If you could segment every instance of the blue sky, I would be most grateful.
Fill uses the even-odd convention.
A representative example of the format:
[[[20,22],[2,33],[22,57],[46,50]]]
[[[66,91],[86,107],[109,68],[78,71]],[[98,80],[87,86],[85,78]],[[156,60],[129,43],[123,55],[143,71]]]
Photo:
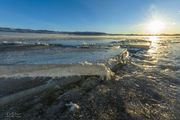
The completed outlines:
[[[5,27],[27,28],[36,29],[45,29],[63,31],[99,31],[113,33],[144,33],[146,24],[154,19],[163,20],[166,24],[166,29],[161,32],[172,33],[180,33],[180,0],[0,0],[0,26]]]

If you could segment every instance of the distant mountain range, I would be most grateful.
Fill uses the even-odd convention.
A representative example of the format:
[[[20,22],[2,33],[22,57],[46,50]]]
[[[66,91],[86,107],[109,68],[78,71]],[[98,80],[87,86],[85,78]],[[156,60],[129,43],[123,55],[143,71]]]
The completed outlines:
[[[40,30],[26,29],[16,28],[0,27],[0,32],[10,32],[25,33],[33,33],[48,34],[61,34],[76,35],[112,35],[114,36],[119,35],[134,36],[149,36],[153,35],[166,36],[180,36],[180,34],[113,34],[102,32],[66,32],[47,30]]]
[[[27,29],[13,28],[0,27],[0,32],[11,32],[26,33],[35,33],[50,34],[64,34],[79,35],[105,35],[108,33],[100,32],[62,32],[58,31],[44,30],[37,30]]]

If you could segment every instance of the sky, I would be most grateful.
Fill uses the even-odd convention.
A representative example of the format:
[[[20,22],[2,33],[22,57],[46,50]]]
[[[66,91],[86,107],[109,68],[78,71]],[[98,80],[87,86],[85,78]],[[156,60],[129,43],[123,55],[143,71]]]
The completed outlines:
[[[156,25],[150,25],[154,21],[160,21],[161,24],[163,24],[163,29],[158,32],[165,33],[180,33],[180,0],[0,0],[0,27],[26,28],[33,29],[44,29],[60,31],[91,31],[113,33],[146,33],[150,32],[147,26],[154,27]]]

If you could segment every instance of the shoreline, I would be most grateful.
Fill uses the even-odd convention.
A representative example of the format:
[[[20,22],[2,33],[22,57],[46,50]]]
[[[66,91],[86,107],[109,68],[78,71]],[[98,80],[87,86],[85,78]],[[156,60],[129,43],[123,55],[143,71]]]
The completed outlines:
[[[140,50],[134,51],[129,51],[133,62],[124,64],[118,64],[112,67],[114,75],[108,80],[103,80],[102,77],[96,76],[73,76],[68,79],[75,81],[64,86],[58,85],[59,81],[63,79],[67,81],[67,78],[49,77],[35,77],[33,78],[23,77],[14,81],[14,84],[12,79],[6,78],[13,83],[9,87],[4,87],[5,90],[10,89],[12,85],[17,91],[24,90],[23,85],[28,88],[37,87],[41,85],[40,89],[35,89],[41,92],[34,95],[30,96],[31,91],[26,92],[29,97],[24,97],[16,102],[1,107],[0,118],[15,119],[30,119],[45,120],[52,119],[73,120],[78,119],[82,120],[86,119],[88,120],[97,119],[110,120],[114,119],[133,120],[154,120],[158,119],[163,120],[175,120],[180,118],[179,113],[180,104],[179,97],[180,93],[178,88],[180,84],[178,76],[174,77],[163,72],[169,68],[168,66],[158,68],[155,63],[153,65],[151,57],[157,57],[155,56],[166,53],[170,50],[163,47],[162,45],[168,45],[160,43],[160,50],[155,52],[156,54],[150,54],[152,56],[147,56],[148,54],[146,54],[149,49],[141,49],[142,46],[135,46],[136,48],[140,47]],[[21,81],[21,84],[15,85],[16,81]],[[51,85],[49,86],[41,86],[48,83]],[[10,90],[8,94],[12,94],[14,90],[12,91]],[[5,84],[5,78],[1,78],[1,82],[3,79]],[[178,67],[173,69],[178,71]],[[27,81],[27,83],[23,83],[22,81]],[[166,50],[167,51],[163,51],[162,47]],[[3,68],[1,72],[5,72]],[[24,95],[24,93],[16,95]],[[55,83],[50,83],[55,80]],[[48,90],[45,90],[46,87],[48,87]],[[144,60],[149,62],[145,63]],[[15,71],[10,71],[13,73]],[[3,99],[6,101],[8,99]],[[157,59],[160,57],[159,55]],[[17,86],[21,86],[20,88]]]

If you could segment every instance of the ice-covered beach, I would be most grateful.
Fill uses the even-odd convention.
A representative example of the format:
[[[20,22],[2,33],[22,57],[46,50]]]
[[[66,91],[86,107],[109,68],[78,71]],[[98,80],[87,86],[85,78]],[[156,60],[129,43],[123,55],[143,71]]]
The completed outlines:
[[[13,95],[17,95],[16,97],[26,94],[31,96],[18,97],[22,99],[11,100],[8,104],[1,104],[0,118],[15,119],[61,119],[101,119],[105,120],[112,119],[120,119],[124,120],[135,119],[145,119],[149,120],[154,119],[176,119],[180,118],[179,114],[180,104],[180,82],[179,78],[180,68],[180,59],[179,52],[180,38],[176,36],[167,37],[163,36],[158,37],[156,36],[129,36],[121,36],[117,37],[107,36],[80,36],[76,37],[70,36],[69,39],[65,39],[55,36],[51,38],[41,37],[26,37],[20,36],[13,40],[14,36],[9,37],[3,34],[3,38],[0,42],[0,58],[1,56],[0,63],[0,78],[0,101],[8,100],[4,98]],[[88,74],[83,74],[68,76],[52,76],[61,73],[58,64],[68,64],[66,63],[88,66],[96,65]],[[122,56],[116,57],[124,52],[122,50],[127,50],[129,54],[127,62]],[[104,79],[100,74],[105,76],[106,71],[111,71],[110,79]],[[96,64],[102,64],[106,67],[98,71]],[[65,70],[71,73],[75,72],[80,73],[78,66],[75,71]],[[48,70],[52,70],[52,74],[48,76]],[[32,94],[28,94],[37,90],[38,88],[39,92]],[[34,69],[29,69],[39,65],[41,66]],[[12,69],[12,64],[18,65]],[[81,70],[86,73],[87,68],[86,70]],[[39,75],[45,72],[45,75]],[[49,66],[44,65],[42,64],[49,64]],[[63,84],[59,82],[63,80]],[[27,67],[22,68],[23,65]],[[42,70],[44,72],[38,72]],[[103,73],[98,73],[99,71]],[[37,75],[33,77],[32,75]]]

